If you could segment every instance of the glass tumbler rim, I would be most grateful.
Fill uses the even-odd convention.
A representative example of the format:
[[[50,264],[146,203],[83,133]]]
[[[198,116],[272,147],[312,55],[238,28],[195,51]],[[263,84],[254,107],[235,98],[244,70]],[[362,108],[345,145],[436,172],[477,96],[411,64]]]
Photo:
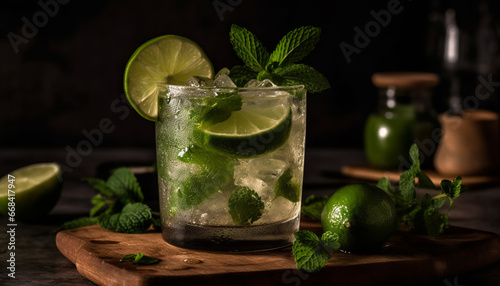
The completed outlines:
[[[196,97],[202,97],[209,96],[214,93],[231,92],[276,92],[281,91],[290,92],[295,91],[306,90],[304,85],[277,86],[267,87],[212,87],[210,86],[206,87],[202,87],[183,85],[170,84],[163,82],[157,83],[158,90],[167,89],[167,88],[179,92],[188,92],[203,91],[200,93],[193,93],[189,95]]]

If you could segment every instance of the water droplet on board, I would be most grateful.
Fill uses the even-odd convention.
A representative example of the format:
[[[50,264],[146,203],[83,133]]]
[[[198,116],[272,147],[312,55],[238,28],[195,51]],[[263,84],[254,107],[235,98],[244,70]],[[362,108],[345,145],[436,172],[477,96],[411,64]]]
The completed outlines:
[[[202,263],[202,261],[198,259],[192,258],[187,258],[182,261],[188,264],[198,264]]]

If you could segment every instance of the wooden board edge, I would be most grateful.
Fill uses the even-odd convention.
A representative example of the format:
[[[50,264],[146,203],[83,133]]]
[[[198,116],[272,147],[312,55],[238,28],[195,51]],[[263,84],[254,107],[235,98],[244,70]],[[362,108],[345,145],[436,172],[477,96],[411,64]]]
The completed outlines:
[[[56,246],[60,252],[64,256],[74,264],[75,264],[78,256],[78,253],[82,246],[86,243],[84,240],[72,235],[70,231],[60,231],[56,234],[56,238],[55,240]]]

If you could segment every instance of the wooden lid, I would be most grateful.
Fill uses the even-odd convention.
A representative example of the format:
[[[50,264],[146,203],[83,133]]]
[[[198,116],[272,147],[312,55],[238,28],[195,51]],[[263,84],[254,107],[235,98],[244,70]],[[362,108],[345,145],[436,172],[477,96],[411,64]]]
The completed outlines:
[[[394,86],[397,88],[412,89],[427,88],[431,88],[437,85],[439,81],[439,76],[433,73],[415,72],[380,72],[372,75],[372,81],[375,86],[381,88],[385,88],[390,86]]]

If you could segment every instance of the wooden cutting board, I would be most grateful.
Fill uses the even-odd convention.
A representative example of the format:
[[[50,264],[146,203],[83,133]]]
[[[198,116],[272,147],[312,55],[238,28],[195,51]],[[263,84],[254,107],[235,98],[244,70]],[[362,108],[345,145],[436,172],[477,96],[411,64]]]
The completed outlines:
[[[148,232],[144,234],[123,234],[107,231],[97,225],[59,232],[56,237],[56,244],[61,253],[74,263],[79,273],[99,285],[260,285],[408,285],[414,283],[421,284],[437,281],[486,266],[500,259],[500,236],[496,234],[451,226],[447,233],[436,239],[401,231],[392,236],[387,245],[380,253],[367,255],[335,253],[324,268],[320,272],[312,274],[304,273],[296,269],[290,247],[273,251],[240,254],[228,253],[213,253],[184,249],[172,246],[163,241],[159,232]],[[162,259],[158,264],[143,266],[135,265],[129,262],[119,262],[123,255],[139,252]],[[320,234],[322,229],[318,222],[303,221],[300,229],[308,229]]]

